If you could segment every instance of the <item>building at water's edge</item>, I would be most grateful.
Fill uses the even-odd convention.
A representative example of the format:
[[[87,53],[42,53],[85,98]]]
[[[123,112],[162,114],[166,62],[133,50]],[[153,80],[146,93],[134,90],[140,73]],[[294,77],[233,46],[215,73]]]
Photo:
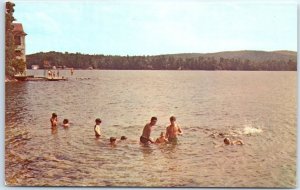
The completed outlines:
[[[13,23],[14,28],[13,29],[14,41],[16,49],[15,50],[15,54],[17,59],[21,59],[25,62],[26,62],[25,45],[25,36],[28,35],[24,32],[23,27],[21,23]]]

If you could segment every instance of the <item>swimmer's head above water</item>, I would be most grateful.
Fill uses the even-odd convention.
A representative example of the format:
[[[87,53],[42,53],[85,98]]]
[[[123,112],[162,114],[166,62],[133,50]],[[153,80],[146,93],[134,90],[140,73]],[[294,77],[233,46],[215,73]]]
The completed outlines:
[[[52,113],[52,118],[56,118],[57,116],[57,114],[56,113]]]
[[[63,127],[69,127],[69,120],[68,119],[64,119],[63,122]]]
[[[97,118],[95,121],[98,126],[101,122],[102,122],[100,118]]]
[[[230,145],[231,144],[231,140],[228,138],[226,138],[225,137],[224,142],[226,145]]]
[[[171,116],[170,118],[170,122],[173,124],[176,120],[176,117],[175,116]]]
[[[68,119],[64,119],[63,122],[63,124],[68,124],[69,122],[69,120]]]
[[[115,143],[116,142],[116,138],[114,137],[110,137],[110,143]]]
[[[125,136],[121,136],[121,140],[126,140],[128,138]]]
[[[156,124],[157,120],[157,117],[152,117],[150,123],[152,126]]]

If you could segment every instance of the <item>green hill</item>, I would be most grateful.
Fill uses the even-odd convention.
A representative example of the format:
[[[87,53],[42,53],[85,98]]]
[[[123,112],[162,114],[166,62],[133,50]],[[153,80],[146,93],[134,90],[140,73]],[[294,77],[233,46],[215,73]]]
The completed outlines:
[[[223,58],[226,59],[238,59],[247,60],[247,59],[251,61],[258,62],[273,60],[278,60],[287,61],[291,59],[291,60],[296,61],[297,59],[297,52],[291,51],[273,51],[269,52],[265,51],[254,51],[246,50],[244,51],[229,51],[213,53],[204,53],[206,54],[200,53],[193,53],[173,54],[169,54],[166,56],[171,56],[179,58],[179,57],[184,58],[196,58],[200,56],[205,57],[209,57],[217,59]]]
[[[43,52],[27,55],[27,67],[31,69],[31,65],[38,65],[42,68],[48,68],[53,66],[60,67],[70,67],[78,69],[86,69],[90,68],[97,69],[126,70],[207,70],[283,70],[290,70],[294,71],[297,70],[297,52],[283,50],[279,51],[265,52],[267,51],[252,51],[247,50],[243,51],[232,51],[212,53],[191,53],[171,54],[148,56],[127,56],[105,55],[92,55],[77,53],[70,53],[66,52],[64,53],[51,51],[45,53]]]

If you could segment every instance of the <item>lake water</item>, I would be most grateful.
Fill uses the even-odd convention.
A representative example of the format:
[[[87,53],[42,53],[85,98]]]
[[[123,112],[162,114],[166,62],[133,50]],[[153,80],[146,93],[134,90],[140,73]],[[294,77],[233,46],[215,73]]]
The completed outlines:
[[[297,72],[201,71],[76,71],[72,77],[68,71],[60,71],[60,75],[68,76],[69,81],[52,82],[42,81],[6,83],[5,171],[7,185],[44,186],[136,186],[167,187],[171,186],[206,187],[295,187],[296,181],[296,118]],[[167,125],[171,115],[175,115],[184,133],[177,144],[143,146],[139,144],[139,138],[144,126],[152,116],[158,116],[158,122],[151,136],[156,139]],[[228,134],[233,139],[243,139],[245,146],[221,146],[223,138],[219,137],[213,138],[208,135],[217,132]],[[67,130],[60,126],[56,131],[51,129],[49,120],[52,112],[56,112],[60,123],[65,118],[70,119],[71,125]],[[95,139],[93,128],[96,117],[102,118],[102,131],[104,136],[99,140]],[[119,137],[126,134],[128,141],[118,143],[116,147],[109,146],[107,139],[111,136]],[[42,75],[43,71],[28,70],[28,74]]]

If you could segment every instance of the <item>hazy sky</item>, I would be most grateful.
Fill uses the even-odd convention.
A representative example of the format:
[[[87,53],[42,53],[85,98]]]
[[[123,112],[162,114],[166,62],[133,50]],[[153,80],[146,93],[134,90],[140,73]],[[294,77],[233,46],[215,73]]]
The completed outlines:
[[[249,3],[219,2],[183,1],[138,1],[134,0],[116,1],[109,0],[97,1],[82,1],[65,2],[55,1],[49,2],[42,1],[38,2],[30,1],[15,1],[15,16],[18,22],[22,22],[26,33],[27,54],[43,51],[78,52],[90,54],[135,55],[148,55],[172,53],[200,53],[239,50],[263,50],[267,51],[280,50],[297,50],[297,5],[285,3]]]

